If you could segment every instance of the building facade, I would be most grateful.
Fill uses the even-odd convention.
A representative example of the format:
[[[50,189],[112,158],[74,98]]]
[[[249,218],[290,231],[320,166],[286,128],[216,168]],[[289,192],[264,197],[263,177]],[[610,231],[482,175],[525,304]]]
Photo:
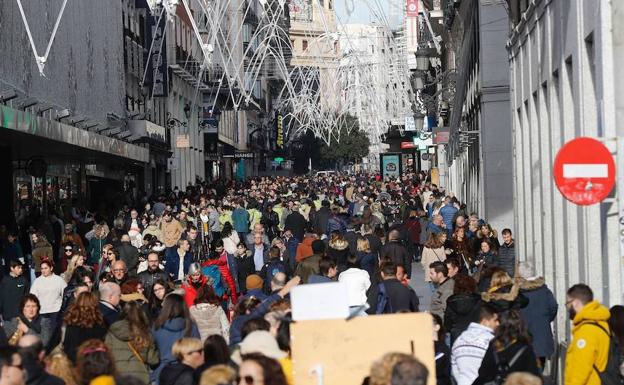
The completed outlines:
[[[447,119],[441,119],[441,125],[448,126],[450,133],[450,140],[447,146],[438,146],[437,158],[441,185],[467,204],[469,210],[477,212],[497,230],[508,228],[515,232],[513,208],[512,150],[511,122],[509,112],[509,71],[505,46],[509,28],[505,1],[501,0],[486,1],[462,1],[444,9],[446,29],[444,39],[446,50],[441,57],[445,73],[454,80],[454,96],[449,102],[450,112]]]
[[[83,1],[67,6],[61,17],[57,34],[52,42],[50,32],[59,15],[59,10],[54,2],[26,2],[22,4],[27,19],[24,24],[16,2],[0,2],[0,46],[4,55],[12,60],[0,61],[1,155],[0,168],[3,181],[0,185],[1,197],[5,203],[0,210],[0,218],[7,219],[13,218],[13,213],[28,204],[45,212],[51,210],[64,210],[76,200],[93,209],[101,209],[114,192],[127,191],[135,192],[141,188],[144,168],[149,161],[149,150],[129,142],[132,133],[127,129],[126,92],[124,58],[124,32],[121,2]],[[42,54],[51,40],[51,47],[41,75],[28,36],[30,32],[38,56]]]
[[[513,132],[514,209],[517,227],[517,253],[521,259],[533,262],[539,275],[543,275],[560,303],[564,304],[567,287],[582,282],[591,286],[597,299],[608,306],[623,303],[623,270],[618,215],[622,208],[614,198],[623,192],[615,189],[610,197],[600,204],[582,207],[565,200],[554,185],[553,164],[557,153],[566,142],[577,137],[593,137],[603,141],[615,153],[617,136],[622,134],[622,129],[617,127],[617,110],[621,112],[622,98],[616,91],[622,82],[616,71],[624,64],[621,52],[623,14],[620,2],[598,1],[594,2],[554,0],[527,3],[511,2],[512,32],[508,44],[511,77],[510,81],[511,99],[510,109]],[[565,312],[559,312],[557,341],[563,344],[569,334],[569,325]]]

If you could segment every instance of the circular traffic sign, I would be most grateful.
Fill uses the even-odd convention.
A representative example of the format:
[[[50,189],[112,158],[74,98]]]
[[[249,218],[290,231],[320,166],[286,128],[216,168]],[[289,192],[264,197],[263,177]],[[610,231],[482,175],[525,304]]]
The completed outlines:
[[[561,148],[556,157],[553,168],[554,179],[558,189],[567,200],[579,205],[591,205],[602,201],[609,195],[615,185],[615,163],[610,151],[604,144],[594,138],[583,137],[570,140]]]

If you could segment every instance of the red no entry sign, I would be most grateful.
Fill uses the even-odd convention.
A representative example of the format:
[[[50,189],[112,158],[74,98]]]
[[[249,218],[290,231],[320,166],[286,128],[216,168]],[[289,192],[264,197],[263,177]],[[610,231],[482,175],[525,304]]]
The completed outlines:
[[[553,170],[555,182],[562,195],[571,202],[580,205],[591,205],[602,201],[609,195],[615,184],[615,165],[613,157],[607,147],[596,139],[582,137],[567,142],[561,149],[556,157]]]

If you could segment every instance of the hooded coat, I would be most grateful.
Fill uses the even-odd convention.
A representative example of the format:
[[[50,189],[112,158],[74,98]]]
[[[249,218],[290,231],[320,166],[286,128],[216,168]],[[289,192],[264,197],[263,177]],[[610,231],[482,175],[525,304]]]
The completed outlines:
[[[610,340],[609,335],[595,324],[599,325],[608,332],[610,332],[609,326],[607,321],[610,317],[610,310],[596,301],[591,301],[585,305],[581,311],[576,314],[573,320],[572,338],[568,346],[564,378],[564,385],[600,385],[601,381],[594,366],[600,371],[604,371],[607,365],[610,345]]]
[[[453,294],[447,299],[447,303],[444,320],[445,329],[449,331],[451,336],[451,344],[467,329],[471,322],[478,322],[479,318],[481,299],[480,295],[476,294]]]
[[[157,382],[160,376],[160,373],[165,366],[175,360],[175,358],[172,354],[171,350],[174,343],[181,338],[185,337],[185,320],[180,317],[166,321],[161,328],[154,330],[152,334],[159,352],[160,358],[159,366],[152,372],[150,380]],[[191,333],[190,337],[197,338],[201,338],[197,327],[195,323],[192,323]]]
[[[111,325],[105,339],[105,343],[109,346],[115,362],[115,366],[119,372],[139,378],[144,383],[148,383],[149,379],[149,375],[148,366],[156,366],[159,362],[159,352],[155,345],[153,340],[150,339],[148,346],[142,349],[137,349],[133,346],[136,352],[140,355],[140,359],[132,350],[130,346],[132,339],[130,330],[130,326],[127,320],[120,320]]]
[[[347,259],[349,255],[349,244],[347,240],[341,239],[336,239],[334,242],[330,241],[328,245],[327,252],[327,256],[333,259],[339,267],[344,267],[347,263]]]
[[[557,315],[558,305],[551,290],[546,286],[544,278],[539,277],[531,280],[524,280],[521,284],[520,291],[529,301],[527,306],[520,311],[521,315],[527,326],[527,328],[532,337],[532,344],[537,357],[549,357],[553,355],[554,351],[554,340],[551,325]]]

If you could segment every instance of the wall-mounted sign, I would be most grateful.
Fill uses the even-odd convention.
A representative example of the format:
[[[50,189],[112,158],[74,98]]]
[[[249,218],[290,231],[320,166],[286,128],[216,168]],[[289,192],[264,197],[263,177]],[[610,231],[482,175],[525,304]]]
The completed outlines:
[[[400,176],[402,171],[401,158],[401,154],[397,153],[384,153],[380,155],[380,159],[382,178],[385,180],[392,178],[396,178]]]
[[[223,155],[223,158],[244,159],[253,159],[254,157],[254,153],[252,152],[240,152],[242,153],[228,154]]]
[[[189,148],[190,146],[190,140],[188,135],[177,135],[176,138],[176,148]]]
[[[437,128],[433,128],[433,144],[448,144],[450,137],[450,129],[447,127],[441,127]]]

